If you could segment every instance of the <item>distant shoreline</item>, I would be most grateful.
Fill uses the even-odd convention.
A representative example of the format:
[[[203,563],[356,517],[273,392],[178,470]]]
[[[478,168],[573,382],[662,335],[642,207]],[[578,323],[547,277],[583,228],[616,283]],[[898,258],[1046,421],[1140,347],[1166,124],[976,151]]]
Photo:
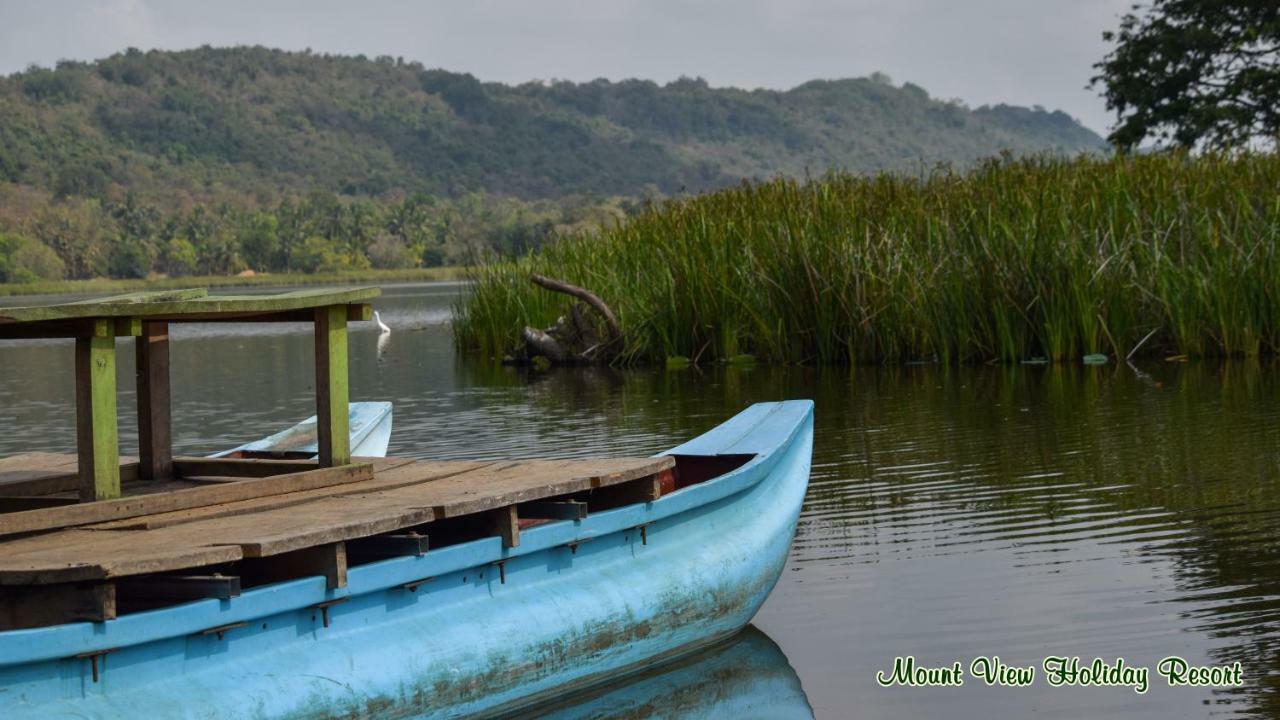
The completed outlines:
[[[238,287],[312,285],[460,280],[466,277],[469,268],[456,266],[394,270],[368,270],[332,273],[264,273],[247,276],[191,276],[150,279],[117,279],[99,278],[80,280],[39,281],[28,283],[0,283],[0,297],[7,296],[65,294],[99,294],[201,287]]]

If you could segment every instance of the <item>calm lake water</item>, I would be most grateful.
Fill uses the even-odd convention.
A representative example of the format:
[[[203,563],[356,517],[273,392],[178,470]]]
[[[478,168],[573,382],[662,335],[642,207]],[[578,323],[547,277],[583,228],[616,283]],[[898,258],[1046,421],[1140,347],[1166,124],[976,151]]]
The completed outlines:
[[[810,397],[818,403],[813,476],[788,568],[749,633],[730,644],[564,704],[554,717],[786,718],[1015,717],[1071,718],[1280,717],[1280,373],[1275,363],[1198,364],[1146,363],[1140,366],[829,369],[763,368],[665,371],[559,371],[535,375],[455,356],[450,343],[449,306],[460,285],[390,287],[375,305],[395,332],[381,339],[371,323],[353,330],[351,341],[352,398],[395,401],[392,455],[445,458],[651,454],[704,431],[754,401]],[[314,413],[309,328],[261,325],[254,327],[182,327],[173,348],[175,436],[182,452],[209,452],[266,435]],[[880,688],[874,675],[907,654],[930,666],[994,655],[1015,666],[1037,665],[1050,654],[1149,667],[1170,654],[1197,664],[1243,662],[1245,686],[1231,689],[1171,688],[1155,676],[1143,696],[1126,687],[1050,688],[1041,670],[1027,688],[990,687],[972,678],[958,688]],[[73,357],[67,342],[0,342],[0,455],[29,450],[74,451]],[[121,352],[122,451],[134,452],[132,352]]]

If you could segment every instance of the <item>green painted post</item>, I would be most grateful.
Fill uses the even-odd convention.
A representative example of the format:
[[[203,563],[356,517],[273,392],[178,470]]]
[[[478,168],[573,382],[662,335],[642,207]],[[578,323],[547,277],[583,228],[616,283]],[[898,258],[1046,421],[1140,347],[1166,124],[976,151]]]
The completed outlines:
[[[350,463],[348,362],[347,309],[344,304],[317,308],[315,312],[315,356],[318,440],[320,465],[328,467]]]
[[[88,334],[77,336],[75,342],[76,364],[77,435],[78,467],[80,482],[80,498],[82,502],[117,498],[121,495],[116,406],[115,323],[108,319],[91,320]]]

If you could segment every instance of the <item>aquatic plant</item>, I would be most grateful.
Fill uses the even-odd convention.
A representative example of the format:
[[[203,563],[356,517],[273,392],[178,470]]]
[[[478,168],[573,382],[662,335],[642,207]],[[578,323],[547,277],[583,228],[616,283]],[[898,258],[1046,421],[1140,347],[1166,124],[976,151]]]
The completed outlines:
[[[749,354],[763,361],[828,364],[933,360],[944,362],[1017,361],[1037,357],[1077,361],[1086,354],[1130,355],[1253,356],[1280,352],[1280,156],[1273,154],[1191,155],[1173,153],[1110,157],[995,159],[968,173],[939,169],[919,176],[831,174],[807,181],[780,179],[654,204],[615,228],[561,237],[535,255],[476,267],[474,290],[457,304],[454,334],[460,349],[500,357],[517,342],[522,325],[545,326],[566,310],[566,299],[530,284],[529,274],[542,273],[590,288],[612,305],[627,335],[620,362],[661,362],[670,356],[705,362]]]

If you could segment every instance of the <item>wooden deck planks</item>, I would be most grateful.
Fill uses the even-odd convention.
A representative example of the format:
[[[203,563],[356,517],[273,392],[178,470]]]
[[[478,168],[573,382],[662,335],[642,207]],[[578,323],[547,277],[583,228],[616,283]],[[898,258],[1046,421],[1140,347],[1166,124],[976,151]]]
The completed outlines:
[[[85,526],[97,530],[155,529],[196,521],[264,511],[293,506],[327,497],[374,492],[428,481],[484,467],[492,463],[469,461],[455,461],[424,463],[402,458],[373,459],[355,458],[356,462],[372,462],[375,473],[373,479],[316,489],[282,494],[173,512],[155,514]]]
[[[213,484],[165,492],[52,508],[0,514],[0,536],[62,528],[235,501],[364,480],[374,477],[371,467],[366,464],[324,468],[232,483]]]
[[[178,570],[241,560],[243,553],[238,545],[209,545],[192,538],[183,543],[167,542],[156,536],[128,533],[109,534],[85,530],[74,529],[8,540],[0,544],[0,585],[36,585],[106,579],[113,577]]]
[[[657,473],[672,466],[675,462],[669,458],[644,458],[640,459],[580,460],[535,460],[504,464],[454,476],[426,485],[413,485],[378,493],[385,501],[433,508],[438,516],[444,518],[477,513],[506,506],[618,484]]]
[[[248,558],[261,558],[394,531],[443,518],[477,513],[650,477],[674,465],[671,457],[569,460],[419,462],[393,459],[381,460],[372,478],[346,484],[176,511],[17,538],[0,538],[0,586],[84,581],[193,568]]]
[[[78,462],[77,455],[72,453],[55,453],[33,452],[0,459],[0,493],[7,495],[43,495],[79,490]],[[138,474],[138,459],[130,456],[121,456],[121,480],[126,483],[136,481]]]

